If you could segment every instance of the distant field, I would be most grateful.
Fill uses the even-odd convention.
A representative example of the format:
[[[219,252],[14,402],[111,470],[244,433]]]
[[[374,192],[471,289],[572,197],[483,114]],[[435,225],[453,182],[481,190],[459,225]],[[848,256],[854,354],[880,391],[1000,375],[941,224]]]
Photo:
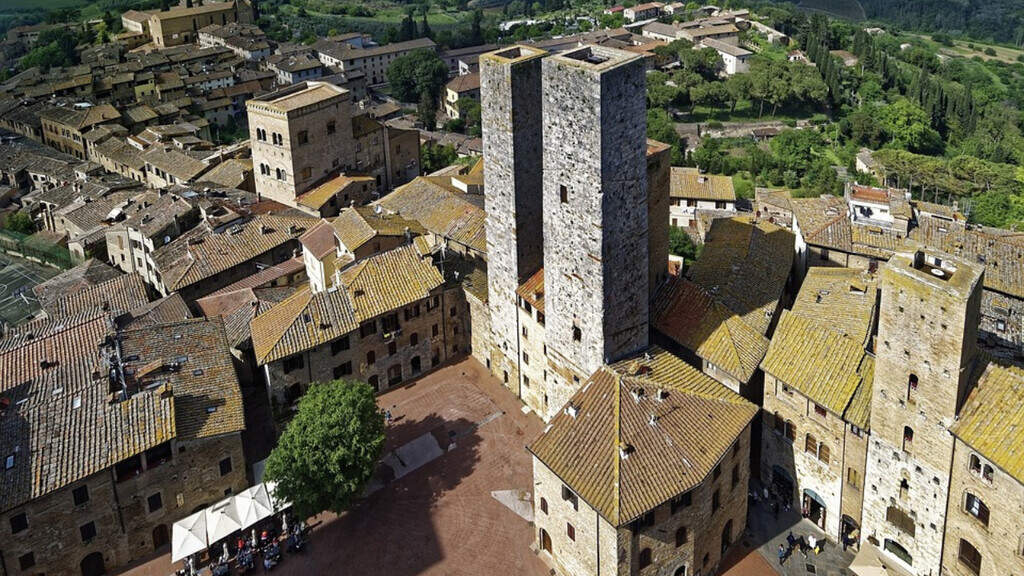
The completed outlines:
[[[968,42],[956,40],[954,48],[945,50],[953,53],[970,58],[975,56],[979,56],[983,59],[992,59],[1010,63],[1019,61],[1017,59],[1024,51],[997,45],[990,45],[977,42],[971,42],[976,47],[973,49],[968,46]],[[996,56],[991,56],[984,53],[984,49],[991,47],[996,52]]]
[[[19,10],[51,10],[61,8],[85,6],[88,2],[85,0],[4,0],[0,5],[0,12],[7,12]]]
[[[866,19],[866,14],[864,9],[858,0],[802,0],[796,5],[803,10],[821,12],[837,17],[857,21]]]

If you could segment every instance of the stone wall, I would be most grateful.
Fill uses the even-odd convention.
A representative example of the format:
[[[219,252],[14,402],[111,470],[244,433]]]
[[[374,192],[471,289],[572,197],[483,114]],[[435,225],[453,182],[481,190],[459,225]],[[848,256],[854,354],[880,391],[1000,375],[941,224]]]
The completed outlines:
[[[541,112],[541,61],[547,52],[527,47],[511,47],[480,57],[481,102],[481,122],[483,130],[484,172],[489,305],[491,313],[491,372],[515,391],[520,379],[516,288],[543,265],[543,241],[541,186],[542,117]]]
[[[842,477],[843,485],[841,507],[841,513],[851,518],[858,527],[862,526],[864,491],[866,472],[866,461],[870,436],[868,432],[847,424],[845,436],[845,446],[843,454],[843,462]]]
[[[544,164],[544,248],[546,313],[549,350],[572,371],[585,378],[605,363],[648,345],[648,234],[644,65],[641,58],[625,52],[590,45],[543,60]]]
[[[647,162],[648,204],[648,256],[650,265],[648,273],[650,298],[653,298],[655,293],[668,277],[669,231],[669,224],[671,155],[671,147],[648,146]]]
[[[592,576],[612,574],[617,563],[618,531],[582,499],[577,497],[575,509],[571,500],[564,500],[562,496],[563,482],[546,466],[534,456],[533,460],[534,480],[534,508],[535,516],[534,527],[539,553],[555,567],[556,572],[564,576]],[[542,531],[547,533],[551,542],[551,552],[544,551],[541,539]],[[570,525],[574,533],[574,540],[568,536]],[[545,504],[548,512],[543,511]]]
[[[886,538],[898,543],[912,556],[912,570],[921,576],[939,574],[954,438],[948,430],[965,395],[976,350],[976,339],[981,293],[981,272],[964,261],[953,261],[958,268],[951,279],[932,278],[924,268],[916,270],[907,257],[896,256],[881,268],[881,294],[872,403],[872,434],[868,455],[864,509],[864,534],[884,549]],[[913,518],[913,536],[892,521],[893,513]]]
[[[486,301],[482,301],[472,293],[467,290],[464,296],[468,305],[469,317],[467,324],[469,332],[470,353],[481,365],[487,365],[491,348],[490,313]]]
[[[981,456],[958,439],[955,444],[943,556],[943,574],[959,576],[1006,576],[1024,573],[1024,485]],[[967,493],[979,498],[989,508],[990,514],[987,525],[965,510]],[[979,551],[981,557],[980,572],[975,572],[970,565],[959,559],[961,538]],[[970,464],[972,454],[976,456],[981,469],[972,470]],[[991,467],[990,479],[983,475],[984,466]]]

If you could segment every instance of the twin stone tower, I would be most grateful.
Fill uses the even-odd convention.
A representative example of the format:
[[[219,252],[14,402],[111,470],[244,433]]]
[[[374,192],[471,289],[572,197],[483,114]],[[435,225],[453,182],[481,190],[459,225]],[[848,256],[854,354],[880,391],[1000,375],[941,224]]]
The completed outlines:
[[[643,57],[629,52],[589,44],[555,55],[529,46],[513,46],[480,57],[489,306],[491,326],[490,370],[510,387],[520,378],[521,340],[526,331],[520,327],[518,288],[543,268],[543,341],[546,366],[544,377],[555,388],[574,390],[600,366],[648,346],[649,298],[667,274],[668,148],[646,139],[646,84]],[[651,171],[651,157],[657,158]]]

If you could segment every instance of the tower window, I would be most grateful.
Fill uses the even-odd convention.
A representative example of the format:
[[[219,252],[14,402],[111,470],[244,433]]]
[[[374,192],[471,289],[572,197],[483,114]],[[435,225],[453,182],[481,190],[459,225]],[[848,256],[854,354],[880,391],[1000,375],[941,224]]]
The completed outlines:
[[[644,548],[639,555],[639,569],[643,569],[651,565],[652,561],[652,552],[650,548]]]
[[[914,432],[912,428],[905,425],[903,433],[903,451],[907,452],[911,451],[913,444],[914,436]]]
[[[979,520],[983,525],[988,526],[990,513],[988,508],[981,499],[971,493],[967,493],[966,495],[964,507],[965,511]]]
[[[572,333],[573,341],[578,342],[582,341],[581,340],[581,330],[578,326],[574,325],[572,329]]]
[[[958,558],[960,562],[970,570],[973,574],[980,574],[982,558],[980,553],[971,543],[964,539],[960,539],[959,544]]]
[[[568,202],[568,191],[566,185],[560,185],[559,188],[560,202],[564,204]]]

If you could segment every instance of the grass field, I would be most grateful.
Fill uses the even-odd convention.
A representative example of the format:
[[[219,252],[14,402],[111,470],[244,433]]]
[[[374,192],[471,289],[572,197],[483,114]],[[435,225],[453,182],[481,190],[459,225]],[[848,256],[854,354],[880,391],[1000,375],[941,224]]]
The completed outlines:
[[[34,286],[58,274],[58,270],[26,260],[0,253],[0,321],[10,325],[17,325],[33,317],[40,309],[39,304],[31,290]]]

